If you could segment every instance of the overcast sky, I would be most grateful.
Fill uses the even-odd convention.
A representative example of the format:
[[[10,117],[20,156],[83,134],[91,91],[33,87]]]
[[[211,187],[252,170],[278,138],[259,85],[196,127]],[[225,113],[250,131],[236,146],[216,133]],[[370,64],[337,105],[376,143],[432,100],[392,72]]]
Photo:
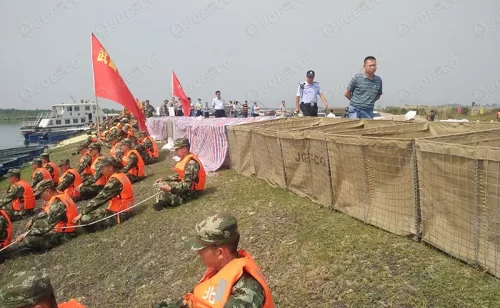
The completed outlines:
[[[72,101],[69,93],[76,99],[94,99],[90,33],[94,32],[109,53],[133,94],[141,100],[149,99],[155,107],[171,95],[171,71],[175,71],[188,96],[210,101],[218,89],[227,100],[261,101],[266,107],[275,107],[284,99],[289,106],[294,101],[298,82],[303,81],[307,70],[313,68],[331,106],[344,106],[348,103],[342,94],[346,84],[353,74],[361,72],[364,56],[372,55],[378,58],[378,75],[382,77],[384,94],[379,102],[381,106],[401,106],[406,104],[483,103],[500,102],[499,52],[500,48],[500,0],[467,1],[463,0],[370,0],[366,1],[340,0],[252,0],[191,0],[187,1],[159,0],[43,0],[1,0],[0,5],[1,47],[0,64],[2,71],[0,108],[47,108],[52,104]],[[122,107],[115,103],[105,102],[103,107]]]

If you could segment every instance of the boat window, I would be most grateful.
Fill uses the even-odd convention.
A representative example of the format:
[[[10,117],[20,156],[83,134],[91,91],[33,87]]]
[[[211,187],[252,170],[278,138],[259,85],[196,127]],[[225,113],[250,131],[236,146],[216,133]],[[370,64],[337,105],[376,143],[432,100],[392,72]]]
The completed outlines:
[[[67,107],[67,111],[72,111],[72,107]]]
[[[86,122],[86,118],[81,118],[81,122],[84,123]]]
[[[73,123],[78,123],[78,119],[76,117],[74,120],[73,118]]]
[[[61,124],[61,120],[56,120],[56,125],[60,125]]]
[[[79,111],[79,109],[80,111],[79,106],[75,106],[74,109],[74,111]]]
[[[96,110],[96,106],[93,106],[93,110]]]
[[[66,119],[65,122],[65,124],[70,124],[70,120],[68,119]]]
[[[49,125],[53,125],[53,121],[51,119],[49,122]]]
[[[90,110],[90,106],[85,106],[85,110]]]

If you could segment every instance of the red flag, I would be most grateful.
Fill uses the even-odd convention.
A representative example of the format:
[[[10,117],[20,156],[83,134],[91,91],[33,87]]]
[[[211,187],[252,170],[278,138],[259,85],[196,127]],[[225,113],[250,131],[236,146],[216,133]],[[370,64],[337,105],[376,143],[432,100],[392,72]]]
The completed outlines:
[[[182,103],[183,111],[183,112],[185,116],[189,116],[191,108],[190,103],[174,71],[172,77],[172,95],[176,97],[179,97]]]
[[[148,133],[145,123],[145,119],[144,115],[137,105],[135,99],[123,80],[108,53],[93,33],[92,35],[92,60],[94,76],[94,88],[96,96],[114,101],[122,105],[134,115],[134,117],[138,123],[139,129]]]

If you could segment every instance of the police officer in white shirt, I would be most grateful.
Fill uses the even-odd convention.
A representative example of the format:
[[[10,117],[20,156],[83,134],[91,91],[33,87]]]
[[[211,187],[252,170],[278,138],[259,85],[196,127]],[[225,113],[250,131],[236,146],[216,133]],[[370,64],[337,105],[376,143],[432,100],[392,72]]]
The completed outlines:
[[[221,99],[220,91],[217,91],[215,92],[216,96],[212,102],[212,106],[215,110],[215,118],[226,117],[225,108],[224,110],[225,105],[225,101],[222,97]]]
[[[314,71],[310,70],[306,74],[306,81],[300,84],[297,90],[296,99],[296,108],[295,113],[299,113],[299,107],[304,116],[308,116],[317,117],[318,115],[317,96],[320,96],[324,104],[325,110],[329,108],[325,97],[320,87],[319,83],[314,81],[315,73]]]

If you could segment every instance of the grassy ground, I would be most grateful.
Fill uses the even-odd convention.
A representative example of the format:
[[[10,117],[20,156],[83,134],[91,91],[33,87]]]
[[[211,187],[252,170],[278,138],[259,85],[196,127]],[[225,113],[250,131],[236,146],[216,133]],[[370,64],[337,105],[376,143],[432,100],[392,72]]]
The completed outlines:
[[[345,215],[322,208],[308,200],[269,186],[262,181],[240,176],[229,169],[208,178],[208,189],[203,198],[177,208],[156,212],[151,209],[152,200],[140,208],[136,216],[123,224],[98,233],[81,235],[72,241],[43,254],[30,255],[7,261],[0,266],[0,286],[12,279],[13,275],[33,267],[46,270],[50,275],[60,301],[76,298],[89,307],[111,308],[118,307],[150,307],[154,303],[166,298],[177,299],[194,285],[203,273],[203,266],[195,253],[183,249],[183,242],[193,234],[195,223],[212,214],[225,211],[230,212],[238,218],[242,237],[241,246],[252,253],[269,281],[277,307],[496,307],[500,305],[500,281],[422,244],[371,227]],[[151,187],[153,180],[170,173],[170,158],[147,168],[148,179],[134,186],[137,202],[155,193]],[[56,160],[63,155],[53,155]]]

